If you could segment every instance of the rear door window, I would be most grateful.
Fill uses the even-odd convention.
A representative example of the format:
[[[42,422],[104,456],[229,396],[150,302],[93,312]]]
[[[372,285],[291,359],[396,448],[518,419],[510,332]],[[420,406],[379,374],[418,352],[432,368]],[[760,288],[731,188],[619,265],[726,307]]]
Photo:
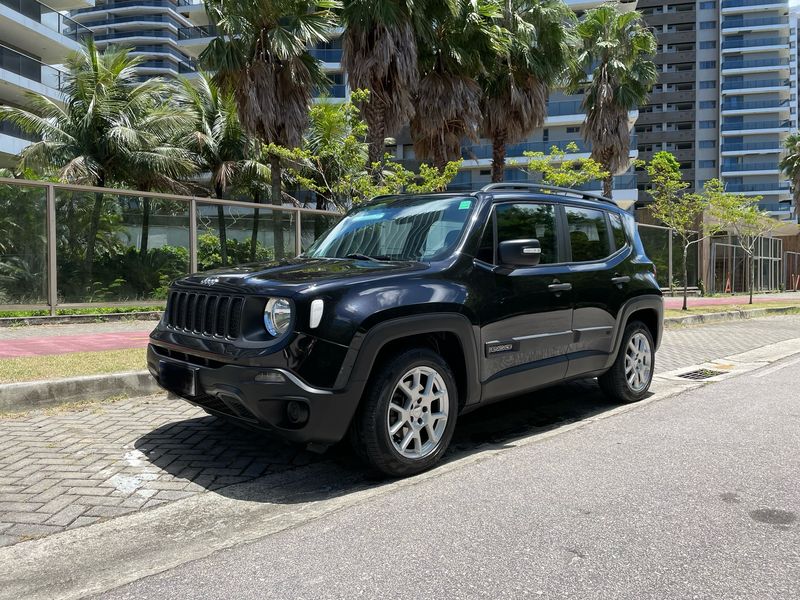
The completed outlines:
[[[615,245],[615,250],[619,250],[627,245],[627,239],[622,218],[619,214],[611,212],[609,214],[609,218],[611,225],[613,238]]]
[[[565,209],[573,262],[586,262],[602,260],[611,254],[608,224],[605,211],[568,206]]]

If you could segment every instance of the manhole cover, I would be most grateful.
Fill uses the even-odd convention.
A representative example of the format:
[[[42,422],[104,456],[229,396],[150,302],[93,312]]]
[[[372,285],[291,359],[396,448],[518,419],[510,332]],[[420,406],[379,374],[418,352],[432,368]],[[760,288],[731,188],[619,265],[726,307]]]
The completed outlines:
[[[725,374],[725,372],[708,369],[699,369],[678,375],[678,377],[687,379],[692,380],[702,380],[707,379],[721,375]]]

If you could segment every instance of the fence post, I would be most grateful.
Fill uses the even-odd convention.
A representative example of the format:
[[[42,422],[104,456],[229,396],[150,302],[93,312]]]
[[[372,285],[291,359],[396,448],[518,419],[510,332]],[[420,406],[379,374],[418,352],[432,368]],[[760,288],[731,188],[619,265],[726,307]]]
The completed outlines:
[[[302,214],[300,210],[296,210],[295,213],[296,220],[295,221],[295,255],[297,256],[302,253],[302,233],[301,214]]]
[[[195,273],[198,271],[197,242],[197,203],[196,198],[191,198],[189,205],[190,212],[189,219],[189,273]]]
[[[47,229],[46,233],[47,243],[47,283],[48,287],[47,294],[49,310],[51,316],[55,316],[58,302],[57,283],[57,243],[55,189],[53,184],[48,184],[46,188],[46,225]]]
[[[674,296],[673,275],[673,229],[667,229],[668,237],[668,262],[669,266],[668,271],[668,280],[670,292]]]

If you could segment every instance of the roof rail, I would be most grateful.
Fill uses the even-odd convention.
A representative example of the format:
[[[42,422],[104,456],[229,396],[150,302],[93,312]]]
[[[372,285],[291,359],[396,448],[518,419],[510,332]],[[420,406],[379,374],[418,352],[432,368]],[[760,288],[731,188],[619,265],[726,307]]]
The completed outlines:
[[[548,185],[535,183],[519,182],[506,182],[502,183],[495,183],[484,186],[478,191],[483,192],[489,192],[497,190],[503,190],[526,189],[539,191],[558,192],[565,194],[571,194],[579,197],[603,201],[616,205],[614,201],[599,194],[568,188]]]

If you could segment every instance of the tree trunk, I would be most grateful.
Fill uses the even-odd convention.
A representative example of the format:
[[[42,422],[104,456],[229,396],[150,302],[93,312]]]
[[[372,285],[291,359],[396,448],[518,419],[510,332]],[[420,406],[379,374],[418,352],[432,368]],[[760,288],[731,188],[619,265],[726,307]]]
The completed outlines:
[[[280,156],[272,155],[270,157],[271,183],[271,200],[273,206],[282,206],[281,166]],[[274,254],[276,259],[282,259],[285,255],[284,248],[283,215],[281,210],[273,210],[273,236]]]
[[[368,170],[372,172],[373,179],[377,181],[380,177],[380,173],[384,158],[385,150],[386,129],[385,116],[385,108],[381,102],[373,95],[364,107],[364,116],[368,126],[367,143],[368,141]],[[373,167],[377,164],[381,165],[381,167]]]
[[[250,262],[255,262],[256,258],[256,250],[258,241],[260,212],[258,208],[254,208],[254,216],[251,235],[249,254],[249,258]],[[257,188],[254,192],[254,201],[256,205],[261,204],[261,192]]]
[[[142,225],[140,247],[139,251],[141,256],[145,256],[148,252],[149,240],[149,226],[151,207],[151,199],[145,196],[142,200]]]
[[[500,131],[492,139],[493,148],[492,165],[492,183],[498,183],[504,181],[504,175],[506,156],[506,142],[507,136],[506,131]]]
[[[755,275],[754,271],[755,267],[754,258],[754,251],[751,251],[749,258],[749,304],[752,305],[753,303],[753,292]]]
[[[95,199],[90,221],[89,231],[87,236],[86,247],[86,252],[84,260],[84,278],[85,284],[91,288],[93,281],[93,267],[96,241],[99,231],[99,225],[104,203],[104,192],[96,192]],[[99,177],[96,183],[96,187],[105,187],[105,181],[104,177]]]
[[[437,142],[434,147],[434,151],[433,162],[434,166],[441,172],[443,172],[448,162],[443,143],[441,142]]]
[[[688,273],[687,264],[688,246],[684,245],[683,250],[683,261],[682,265],[683,273],[683,299],[682,310],[688,310],[687,302],[688,288]]]
[[[217,205],[218,228],[219,234],[221,263],[223,267],[228,265],[227,242],[227,233],[225,220],[224,205]],[[223,199],[224,191],[221,185],[217,184],[215,186],[215,194],[218,199]]]
[[[604,196],[609,199],[613,199],[613,175],[609,174],[609,176],[603,179],[603,190]]]

